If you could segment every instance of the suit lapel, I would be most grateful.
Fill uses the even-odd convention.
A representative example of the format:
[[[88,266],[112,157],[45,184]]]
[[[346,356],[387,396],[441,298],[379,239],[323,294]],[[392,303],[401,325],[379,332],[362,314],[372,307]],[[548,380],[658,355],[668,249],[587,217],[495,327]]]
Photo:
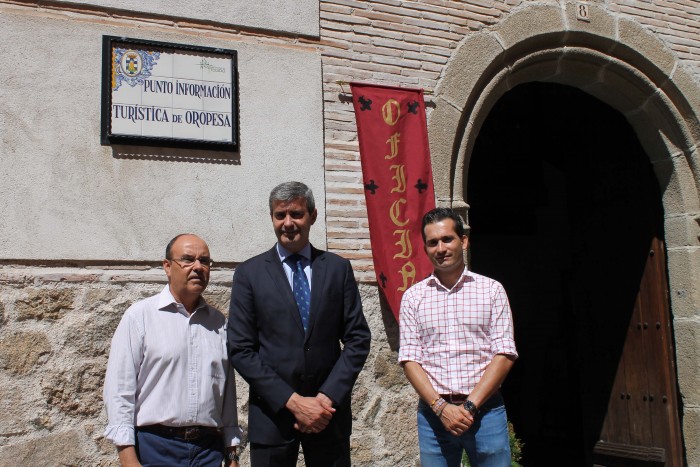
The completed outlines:
[[[279,295],[281,300],[285,303],[284,309],[289,310],[300,331],[304,332],[300,314],[294,296],[278,254],[276,244],[268,253],[266,260],[266,265],[267,271],[270,276],[273,286],[270,293]],[[313,305],[313,297],[312,299],[312,307]]]
[[[327,276],[326,271],[327,265],[325,256],[323,251],[317,249],[312,246],[311,249],[312,274],[311,295],[311,301],[309,323],[306,335],[307,340],[310,335],[321,308],[323,297],[322,295],[325,288],[325,281]]]

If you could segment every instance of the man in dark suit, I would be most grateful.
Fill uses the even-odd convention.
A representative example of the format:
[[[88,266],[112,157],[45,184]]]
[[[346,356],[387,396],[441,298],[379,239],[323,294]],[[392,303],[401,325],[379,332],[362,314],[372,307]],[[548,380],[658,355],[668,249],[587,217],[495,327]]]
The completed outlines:
[[[350,403],[352,388],[369,352],[371,335],[363,313],[357,284],[349,261],[329,252],[316,249],[309,242],[309,232],[317,217],[313,194],[304,183],[286,182],[272,189],[269,200],[271,218],[278,241],[273,248],[239,265],[234,273],[228,328],[229,356],[234,367],[250,386],[248,437],[251,443],[251,463],[253,467],[274,466],[296,466],[300,443],[307,467],[350,466],[350,436],[352,419]]]

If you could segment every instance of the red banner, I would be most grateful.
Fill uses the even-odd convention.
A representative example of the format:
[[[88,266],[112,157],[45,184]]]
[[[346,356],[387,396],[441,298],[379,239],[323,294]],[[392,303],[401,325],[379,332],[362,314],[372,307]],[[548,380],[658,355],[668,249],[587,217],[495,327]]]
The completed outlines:
[[[379,285],[394,315],[398,319],[401,298],[405,290],[432,272],[432,265],[424,253],[421,232],[421,221],[424,214],[435,207],[434,191],[428,141],[425,108],[422,89],[412,89],[355,83],[351,83],[358,134],[374,267]]]

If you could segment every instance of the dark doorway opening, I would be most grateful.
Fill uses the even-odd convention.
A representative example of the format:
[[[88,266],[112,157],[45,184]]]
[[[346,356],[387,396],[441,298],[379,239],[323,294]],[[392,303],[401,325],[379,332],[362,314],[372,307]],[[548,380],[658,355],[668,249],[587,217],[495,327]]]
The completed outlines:
[[[471,270],[502,281],[510,297],[520,358],[503,387],[507,410],[518,436],[525,442],[523,466],[657,465],[680,465],[681,454],[672,334],[668,304],[663,235],[663,211],[658,183],[648,158],[624,116],[597,99],[571,86],[533,82],[515,87],[497,102],[480,130],[469,165],[467,191],[469,210]],[[657,412],[669,418],[662,428],[668,435],[654,434],[651,425]],[[634,459],[639,448],[648,460]]]

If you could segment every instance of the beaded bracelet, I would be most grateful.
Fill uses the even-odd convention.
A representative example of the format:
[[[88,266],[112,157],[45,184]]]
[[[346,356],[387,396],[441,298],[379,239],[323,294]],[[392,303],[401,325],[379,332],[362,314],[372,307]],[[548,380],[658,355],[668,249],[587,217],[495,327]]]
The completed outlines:
[[[443,411],[447,404],[447,403],[444,399],[440,397],[435,402],[432,408],[435,414],[439,417],[440,417]]]

